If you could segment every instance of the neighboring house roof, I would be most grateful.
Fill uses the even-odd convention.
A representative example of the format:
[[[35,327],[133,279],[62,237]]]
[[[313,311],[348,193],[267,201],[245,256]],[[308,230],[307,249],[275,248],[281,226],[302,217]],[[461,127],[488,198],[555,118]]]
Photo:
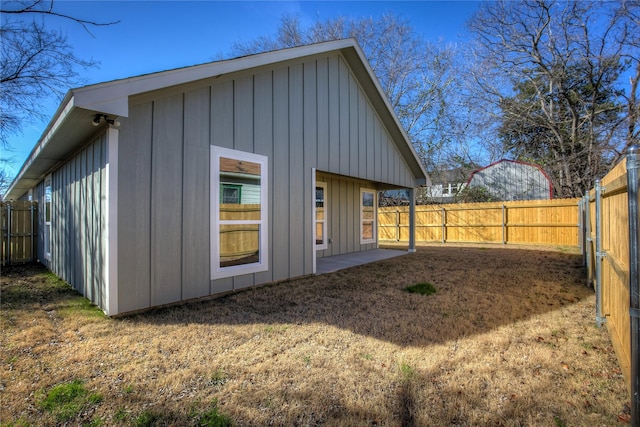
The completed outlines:
[[[539,165],[520,161],[503,159],[474,171],[467,182],[467,186],[481,185],[485,187],[495,196],[503,200],[523,200],[527,198],[536,199],[549,199],[553,198],[553,189],[550,177]]]
[[[217,78],[227,74],[335,51],[340,51],[348,65],[357,76],[359,82],[406,162],[408,167],[417,179],[417,184],[429,184],[429,179],[407,136],[380,86],[361,49],[352,38],[281,50],[187,67],[92,85],[69,90],[43,134],[26,160],[5,196],[6,201],[20,197],[78,148],[77,144],[87,139],[95,130],[91,123],[96,114],[107,114],[110,118],[129,117],[129,97],[165,88],[205,79]]]

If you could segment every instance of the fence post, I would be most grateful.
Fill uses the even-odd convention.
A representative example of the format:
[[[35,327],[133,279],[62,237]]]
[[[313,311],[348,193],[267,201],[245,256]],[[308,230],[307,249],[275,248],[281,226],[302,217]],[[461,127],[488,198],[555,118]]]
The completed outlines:
[[[416,208],[415,193],[415,189],[411,188],[413,189],[409,189],[409,247],[408,252],[416,252]]]
[[[585,195],[585,239],[586,261],[588,279],[586,284],[590,287],[593,283],[592,258],[591,246],[593,240],[591,236],[591,220],[590,205],[591,207],[590,191],[587,191]]]
[[[441,235],[443,244],[446,243],[446,212],[445,208],[442,208],[442,216],[441,214],[442,220],[442,233],[441,231],[442,237]]]
[[[0,202],[0,208],[3,212],[0,212],[0,263],[3,267],[6,262],[6,249],[5,242],[6,238],[5,233],[6,228],[5,207],[5,203]]]
[[[12,221],[11,204],[7,203],[6,207],[7,213],[6,211],[7,219],[7,239],[6,256],[7,258],[6,265],[11,265],[12,253],[11,245],[12,227]]]
[[[506,244],[506,218],[505,214],[506,214],[505,208],[505,204],[503,202],[502,207],[502,243],[503,245]]]
[[[400,240],[400,214],[399,209],[396,208],[396,241],[399,242]]]
[[[630,147],[627,156],[627,180],[629,224],[629,265],[630,317],[631,353],[631,425],[636,426],[640,425],[640,356],[639,352],[640,346],[640,256],[638,247],[639,239],[638,214],[638,152],[640,148],[635,145]]]
[[[584,239],[584,195],[578,202],[578,235],[577,237],[578,241],[578,245],[580,249],[582,256],[584,265],[585,261],[585,255],[584,248],[585,250]]]
[[[595,179],[596,214],[595,222],[596,232],[596,263],[595,267],[596,271],[596,281],[595,285],[596,299],[596,323],[599,328],[604,323],[605,319],[602,315],[602,273],[604,258],[606,255],[602,250],[602,201],[602,188],[600,184],[600,179]]]

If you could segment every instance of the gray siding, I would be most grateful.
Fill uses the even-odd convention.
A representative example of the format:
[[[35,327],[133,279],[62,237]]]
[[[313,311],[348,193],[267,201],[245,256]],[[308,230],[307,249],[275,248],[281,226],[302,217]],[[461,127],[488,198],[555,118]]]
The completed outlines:
[[[515,200],[535,200],[548,199],[551,197],[550,184],[550,180],[540,168],[535,165],[513,161],[501,160],[481,170],[474,172],[469,182],[469,187],[480,186],[484,187],[498,200],[502,200],[506,201]]]
[[[104,272],[106,265],[106,244],[105,239],[106,213],[106,174],[107,152],[106,139],[103,134],[73,156],[62,166],[51,174],[52,195],[51,208],[51,238],[50,242],[51,260],[46,260],[44,254],[44,232],[38,234],[37,253],[38,259],[75,289],[100,307],[106,307],[106,288]],[[44,231],[44,180],[35,187],[33,196],[43,208],[38,210],[39,229]]]
[[[415,180],[361,87],[341,56],[336,53],[282,66],[248,71],[140,96],[132,100],[129,118],[122,120],[119,145],[118,263],[119,311],[123,312],[226,291],[312,273],[314,246],[312,235],[312,169],[323,171],[327,180],[331,211],[329,236],[334,240],[324,255],[371,249],[376,245],[359,245],[359,200],[361,187],[376,188],[380,183],[401,187],[414,187]],[[210,281],[209,276],[209,196],[209,145],[214,145],[264,155],[269,158],[269,269],[265,272]]]
[[[317,255],[321,257],[374,249],[376,244],[360,244],[360,189],[375,189],[375,183],[319,172],[316,177],[317,181],[327,183],[326,200],[327,206],[325,220],[327,224],[327,238],[330,242],[325,250],[317,251]]]
[[[131,120],[122,120],[118,151],[119,160],[118,175],[118,241],[120,246],[118,250],[118,295],[118,307],[121,312],[151,306],[151,181],[151,137],[153,104],[133,105],[130,111]]]

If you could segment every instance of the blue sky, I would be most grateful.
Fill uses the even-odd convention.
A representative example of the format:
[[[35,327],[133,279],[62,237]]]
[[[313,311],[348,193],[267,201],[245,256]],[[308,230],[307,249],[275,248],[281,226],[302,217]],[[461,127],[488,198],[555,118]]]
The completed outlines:
[[[92,58],[100,63],[98,67],[81,72],[85,84],[91,84],[208,62],[228,54],[233,43],[241,41],[250,41],[260,36],[274,34],[283,14],[287,13],[299,16],[303,24],[335,16],[363,17],[376,16],[392,11],[408,21],[421,36],[433,42],[450,43],[458,41],[464,32],[464,25],[479,5],[477,1],[221,1],[108,1],[104,0],[78,1],[57,0],[54,4],[56,11],[91,21],[106,22],[121,21],[117,24],[103,27],[90,27],[91,35],[79,25],[70,21],[57,18],[48,18],[46,23],[49,28],[58,28],[66,35],[77,56],[84,59]],[[14,160],[10,174],[15,175],[41,135],[58,105],[58,100],[49,103],[45,112],[46,121],[25,124],[24,132],[10,139],[13,153],[1,153],[0,157],[12,156]]]

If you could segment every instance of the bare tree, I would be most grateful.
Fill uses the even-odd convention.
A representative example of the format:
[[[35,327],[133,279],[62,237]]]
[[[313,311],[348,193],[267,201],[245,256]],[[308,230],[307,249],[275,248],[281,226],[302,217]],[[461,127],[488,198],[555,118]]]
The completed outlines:
[[[551,177],[557,196],[564,197],[580,196],[593,185],[593,180],[603,174],[633,140],[622,136],[621,131],[630,114],[625,114],[624,82],[622,78],[630,67],[637,68],[637,57],[628,41],[633,32],[628,30],[629,19],[619,11],[619,3],[538,0],[526,2],[499,1],[482,3],[480,10],[470,22],[470,28],[475,37],[471,60],[472,103],[480,107],[483,115],[493,121],[489,125],[507,153],[543,165]]]
[[[352,37],[357,40],[379,81],[396,114],[428,170],[435,165],[438,152],[452,139],[451,132],[454,127],[450,123],[455,117],[450,111],[449,97],[455,92],[456,68],[456,48],[451,45],[441,46],[425,42],[407,22],[394,14],[389,13],[376,18],[354,18],[338,17],[317,21],[307,28],[303,27],[296,16],[284,15],[274,36],[264,36],[250,42],[236,43],[230,53],[235,56]]]
[[[81,19],[54,11],[54,0],[23,1],[3,2],[0,6],[0,17],[2,21],[0,28],[1,49],[0,66],[0,144],[4,149],[8,149],[7,138],[12,134],[19,133],[25,121],[41,120],[43,116],[42,112],[43,102],[52,95],[61,98],[67,88],[80,84],[79,70],[95,66],[96,62],[90,59],[82,59],[73,54],[73,49],[62,32],[46,28],[44,17],[55,17],[74,22],[89,31],[90,26],[110,25],[114,23],[100,23]]]
[[[622,23],[621,30],[618,34],[618,42],[627,48],[623,50],[623,59],[629,62],[630,66],[629,81],[629,90],[623,94],[626,104],[626,146],[640,143],[640,96],[639,92],[640,78],[640,2],[636,0],[632,1],[623,1],[621,7],[618,12]]]

